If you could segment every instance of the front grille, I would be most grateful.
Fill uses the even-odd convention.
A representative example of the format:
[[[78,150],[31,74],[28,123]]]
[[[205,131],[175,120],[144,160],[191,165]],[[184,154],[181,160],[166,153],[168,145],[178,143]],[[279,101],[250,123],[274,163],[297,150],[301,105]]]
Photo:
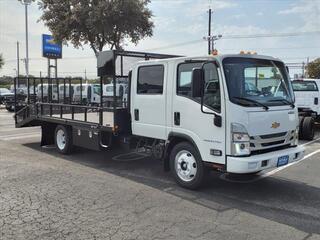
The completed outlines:
[[[262,143],[260,144],[264,147],[275,145],[278,145],[284,143],[285,140],[281,140],[281,141],[270,142],[266,143]]]
[[[293,139],[294,133],[294,131],[290,131],[286,132],[283,132],[271,134],[264,135],[252,136],[250,138],[250,148],[251,152],[269,151],[273,151],[274,148],[285,146],[290,144]]]
[[[251,155],[257,155],[267,153],[281,150],[291,147],[291,145],[289,144],[285,144],[287,145],[284,145],[277,147],[270,148],[257,150],[251,151]]]
[[[282,133],[271,134],[265,135],[261,135],[260,138],[263,139],[276,138],[284,136],[288,133],[286,132],[280,132]]]

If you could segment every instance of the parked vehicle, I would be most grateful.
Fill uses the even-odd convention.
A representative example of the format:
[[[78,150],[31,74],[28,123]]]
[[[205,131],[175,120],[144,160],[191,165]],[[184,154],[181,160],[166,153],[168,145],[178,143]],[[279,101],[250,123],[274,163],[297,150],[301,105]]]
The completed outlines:
[[[319,121],[320,109],[319,102],[320,94],[319,90],[320,84],[320,79],[302,79],[300,80],[294,80],[292,83],[293,89],[295,94],[296,104],[299,113],[300,139],[307,140],[313,140],[315,133],[315,123]]]
[[[58,89],[56,84],[52,84],[44,83],[42,84],[38,84],[37,89],[37,97],[38,99],[42,99],[43,102],[49,102],[49,101],[53,102],[57,102],[58,100]]]
[[[6,96],[10,96],[15,95],[6,88],[0,88],[0,104],[3,104],[4,103],[4,99]]]
[[[10,112],[14,112],[16,107],[17,110],[19,110],[26,106],[27,96],[27,88],[24,86],[22,86],[16,89],[16,103],[15,100],[15,94],[13,93],[10,95],[5,96],[3,101],[5,105],[5,108]],[[34,92],[34,88],[31,86],[30,85],[29,92],[29,102],[35,102],[36,100],[36,95]]]
[[[111,106],[111,103],[114,101],[114,94],[118,102],[122,107],[125,103],[124,100],[127,100],[123,98],[125,98],[125,92],[128,86],[126,83],[117,82],[116,85],[116,90],[115,95],[114,92],[114,85],[112,81],[110,84],[107,84],[103,85],[103,94],[104,102],[108,103],[107,104],[107,106]]]
[[[98,57],[98,75],[101,79],[100,87],[104,78],[112,78],[115,83],[118,77],[128,77],[128,107],[113,105],[113,109],[104,107],[102,101],[98,106],[53,104],[49,106],[39,103],[27,107],[16,114],[16,127],[42,125],[42,145],[55,143],[57,150],[61,153],[66,154],[71,153],[73,145],[97,150],[104,149],[111,150],[113,146],[122,144],[137,150],[152,154],[156,158],[163,160],[165,170],[170,170],[179,185],[193,190],[201,186],[209,170],[241,174],[255,174],[260,171],[281,166],[300,160],[304,154],[304,148],[298,145],[299,122],[297,108],[294,104],[294,95],[285,64],[278,59],[271,57],[247,54],[221,55],[194,57],[183,57],[149,53],[129,52],[114,50],[100,53]],[[118,71],[124,69],[125,58],[137,59],[130,72]],[[90,85],[83,87],[83,96],[90,100],[88,89]],[[103,89],[96,89],[102,96]],[[82,109],[81,114],[74,109]],[[76,89],[75,96],[79,95]],[[54,112],[55,108],[61,111]]]
[[[59,102],[65,102],[67,103],[71,101],[69,100],[72,100],[74,92],[74,84],[72,84],[68,85],[70,84],[63,85],[65,84],[61,84],[60,86],[59,84]]]
[[[74,85],[73,102],[83,103],[92,105],[96,105],[100,103],[100,85],[98,84],[76,84]],[[82,87],[82,91],[80,90]]]

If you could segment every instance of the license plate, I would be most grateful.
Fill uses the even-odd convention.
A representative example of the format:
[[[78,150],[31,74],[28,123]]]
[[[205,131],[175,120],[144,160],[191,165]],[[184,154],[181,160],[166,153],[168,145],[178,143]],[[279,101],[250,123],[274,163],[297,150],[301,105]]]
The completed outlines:
[[[283,166],[287,164],[288,164],[289,158],[289,157],[287,154],[286,156],[282,156],[278,158],[278,162],[277,165],[278,167]]]

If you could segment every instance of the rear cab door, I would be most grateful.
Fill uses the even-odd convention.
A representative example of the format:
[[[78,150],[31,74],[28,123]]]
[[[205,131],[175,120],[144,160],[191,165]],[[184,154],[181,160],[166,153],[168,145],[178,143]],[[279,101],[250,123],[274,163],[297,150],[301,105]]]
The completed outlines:
[[[132,73],[131,100],[130,110],[132,118],[132,133],[135,135],[153,138],[166,140],[167,132],[166,101],[167,103],[166,93],[167,95],[166,87],[167,81],[167,62],[151,62],[149,63],[145,63],[136,67]]]

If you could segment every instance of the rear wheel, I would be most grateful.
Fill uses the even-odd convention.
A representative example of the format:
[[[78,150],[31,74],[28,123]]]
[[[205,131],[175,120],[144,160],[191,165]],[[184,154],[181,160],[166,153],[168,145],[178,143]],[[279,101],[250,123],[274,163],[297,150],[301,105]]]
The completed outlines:
[[[302,124],[302,129],[301,133],[302,135],[302,139],[307,140],[313,140],[315,131],[314,130],[314,119],[311,117],[305,117]]]
[[[171,166],[170,168],[175,179],[177,183],[181,186],[185,188],[191,189],[195,189],[199,188],[203,184],[207,171],[204,165],[200,155],[193,145],[187,142],[183,142],[176,145],[172,150],[170,156],[170,162]]]
[[[72,135],[71,130],[62,125],[58,125],[56,128],[55,133],[55,144],[58,151],[63,154],[67,154],[71,153],[73,145],[72,144]]]
[[[303,140],[303,136],[302,132],[304,117],[303,116],[299,116],[299,139],[302,140]]]

